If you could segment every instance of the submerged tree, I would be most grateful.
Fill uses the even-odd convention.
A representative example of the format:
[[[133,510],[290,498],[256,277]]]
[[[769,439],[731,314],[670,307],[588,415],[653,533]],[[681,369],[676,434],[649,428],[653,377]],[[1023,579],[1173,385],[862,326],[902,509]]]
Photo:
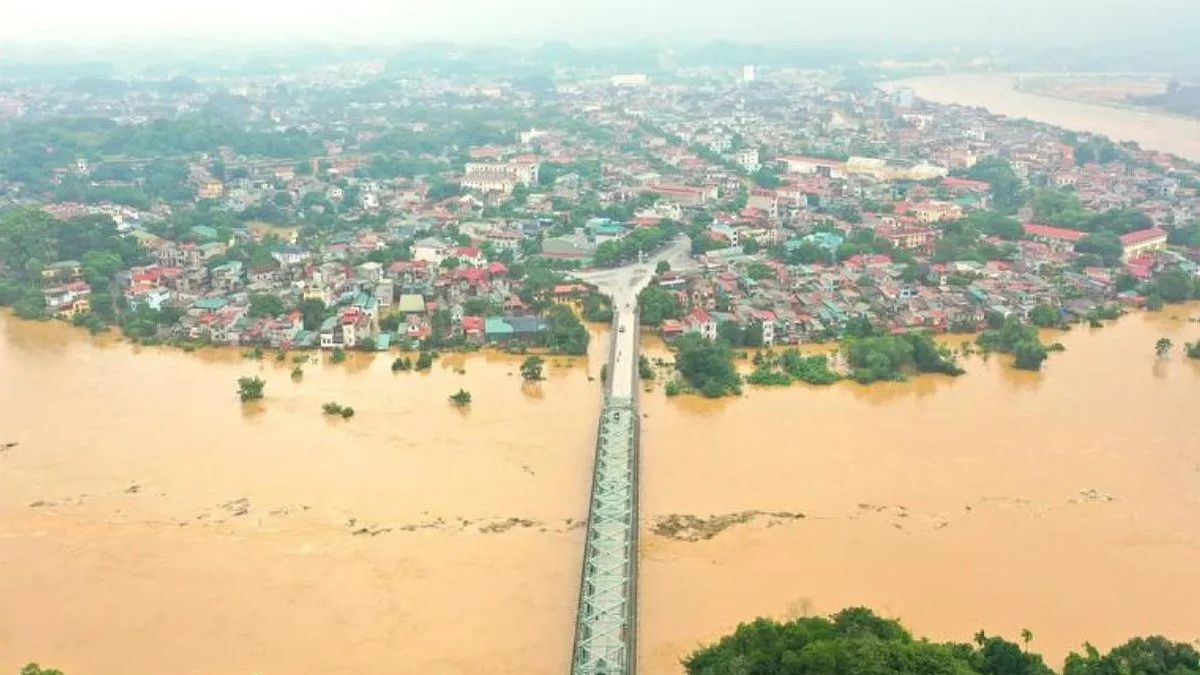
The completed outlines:
[[[1163,337],[1156,341],[1155,346],[1155,353],[1160,358],[1168,355],[1173,347],[1173,342],[1169,338]]]
[[[544,379],[543,372],[544,360],[538,356],[529,356],[523,362],[520,367],[520,372],[523,379],[527,382],[538,381]]]
[[[238,394],[242,402],[246,402],[263,398],[263,392],[265,385],[265,381],[256,376],[254,377],[242,377],[238,379]]]

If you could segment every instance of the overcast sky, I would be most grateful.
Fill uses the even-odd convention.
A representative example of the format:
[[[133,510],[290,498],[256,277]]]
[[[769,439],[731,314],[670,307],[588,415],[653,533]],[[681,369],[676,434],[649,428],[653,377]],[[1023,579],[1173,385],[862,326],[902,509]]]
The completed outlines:
[[[1191,35],[1200,49],[1200,0],[413,0],[154,0],[0,0],[0,43],[66,42],[78,45],[109,45],[169,38],[270,43],[322,40],[350,43],[403,43],[437,39],[461,42],[543,41],[559,39],[589,45],[651,39],[662,42],[687,42],[726,39],[750,42],[877,40],[889,43],[1016,38],[1042,43],[1088,41],[1132,34],[1150,42]]]

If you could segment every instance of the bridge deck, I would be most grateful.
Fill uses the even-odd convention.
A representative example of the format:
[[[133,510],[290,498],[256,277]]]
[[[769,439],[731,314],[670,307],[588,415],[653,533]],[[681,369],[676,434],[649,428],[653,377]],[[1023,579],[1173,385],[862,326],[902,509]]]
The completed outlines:
[[[572,671],[573,675],[627,675],[633,672],[634,647],[636,628],[636,480],[637,448],[635,407],[632,399],[611,397],[605,403],[601,418],[584,555],[584,560]]]

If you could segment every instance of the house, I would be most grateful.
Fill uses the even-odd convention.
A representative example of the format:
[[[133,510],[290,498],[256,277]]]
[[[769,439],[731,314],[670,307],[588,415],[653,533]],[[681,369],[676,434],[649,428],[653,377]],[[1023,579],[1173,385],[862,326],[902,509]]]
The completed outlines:
[[[79,261],[71,260],[65,260],[50,264],[41,270],[41,276],[44,284],[60,284],[79,279],[82,275],[82,265]]]
[[[1087,236],[1086,232],[1064,228],[1025,222],[1022,226],[1025,235],[1034,240],[1053,245],[1074,247],[1072,246]]]
[[[698,187],[669,184],[653,184],[648,187],[649,193],[658,195],[662,198],[686,206],[697,206],[717,198],[717,188],[713,186]]]
[[[224,184],[218,180],[206,180],[201,182],[197,191],[197,200],[210,199],[220,199],[224,193]]]
[[[537,184],[539,164],[535,156],[520,156],[507,163],[475,162],[466,164],[464,176],[460,183],[463,189],[484,192],[494,192],[511,193],[517,185],[531,186]]]
[[[469,246],[456,248],[452,255],[462,264],[477,268],[485,266],[487,261],[482,251],[476,247]]]
[[[527,345],[541,344],[544,340],[549,328],[548,322],[538,317],[509,315],[487,317],[485,321],[485,339],[488,344],[508,344],[517,343]]]
[[[60,319],[71,320],[77,315],[91,312],[90,300],[91,288],[85,281],[77,280],[61,286],[45,290],[43,294],[46,308],[51,314]]]
[[[734,162],[744,170],[749,173],[757,172],[761,167],[759,153],[756,148],[749,148],[737,152],[734,156]]]
[[[428,237],[415,241],[412,248],[413,254],[413,259],[417,261],[424,261],[436,265],[440,265],[443,260],[447,257],[452,248],[450,244],[440,239],[432,237]]]
[[[1146,251],[1166,249],[1168,233],[1163,228],[1153,227],[1147,229],[1131,232],[1120,236],[1122,248],[1122,261],[1126,262]]]
[[[703,309],[697,308],[683,318],[682,323],[685,332],[697,332],[704,338],[710,340],[715,340],[717,336],[717,321]]]
[[[272,251],[271,256],[282,265],[297,265],[306,262],[311,256],[310,252],[297,246],[287,245]]]
[[[419,294],[402,294],[399,299],[395,304],[395,310],[400,313],[405,314],[424,314],[426,309],[425,302],[423,296]]]
[[[811,175],[822,176],[828,178],[840,178],[845,176],[846,164],[842,162],[818,158],[802,156],[780,156],[775,161],[782,164],[785,172],[790,174]]]

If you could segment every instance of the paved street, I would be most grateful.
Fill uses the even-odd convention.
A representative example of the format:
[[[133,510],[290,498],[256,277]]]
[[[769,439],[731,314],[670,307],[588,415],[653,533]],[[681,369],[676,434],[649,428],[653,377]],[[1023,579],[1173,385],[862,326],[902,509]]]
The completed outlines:
[[[635,347],[638,334],[638,321],[636,304],[638,293],[649,283],[659,262],[666,260],[674,270],[687,269],[693,265],[690,256],[690,241],[685,237],[679,236],[669,246],[643,262],[610,269],[581,271],[574,274],[580,279],[596,285],[600,292],[612,298],[615,317],[615,329],[613,336],[615,356],[609,376],[611,384],[610,394],[615,397],[632,397],[636,383]]]

